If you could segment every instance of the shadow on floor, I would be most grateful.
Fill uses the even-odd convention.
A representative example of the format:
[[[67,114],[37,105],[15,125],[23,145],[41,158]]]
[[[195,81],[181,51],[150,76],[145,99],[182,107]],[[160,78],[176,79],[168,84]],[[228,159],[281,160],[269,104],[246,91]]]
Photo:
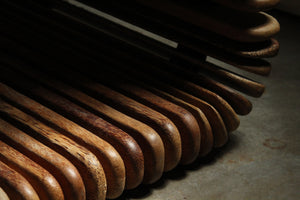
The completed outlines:
[[[144,198],[151,195],[153,190],[160,189],[167,187],[168,183],[169,182],[173,180],[179,180],[184,179],[187,175],[188,172],[191,171],[201,170],[202,167],[212,165],[218,161],[218,159],[220,159],[228,152],[237,147],[239,143],[238,138],[235,134],[239,134],[237,130],[235,133],[230,135],[230,139],[226,145],[221,148],[217,149],[215,149],[209,153],[206,157],[200,158],[199,158],[192,163],[192,164],[184,166],[180,165],[178,166],[174,169],[168,172],[165,172],[161,178],[156,182],[153,184],[149,185],[145,185],[143,184],[136,188],[132,190],[127,190],[118,198],[115,200],[126,200],[134,198]]]

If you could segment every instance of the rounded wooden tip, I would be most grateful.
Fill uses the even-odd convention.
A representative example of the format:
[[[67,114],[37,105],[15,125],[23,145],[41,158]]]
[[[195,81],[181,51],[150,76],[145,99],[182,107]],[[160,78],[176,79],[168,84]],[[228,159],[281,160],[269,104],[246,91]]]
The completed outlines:
[[[175,168],[178,164],[181,158],[182,154],[182,148],[180,135],[177,128],[176,127],[172,122],[168,120],[169,121],[164,121],[164,122],[161,127],[161,128],[165,133],[169,133],[166,137],[162,136],[163,138],[165,150],[165,162],[164,171],[169,171]]]
[[[186,125],[185,129],[186,133],[182,136],[182,143],[183,149],[182,156],[180,162],[180,163],[185,165],[191,163],[198,157],[200,149],[201,140],[201,136],[199,126],[195,118],[191,113],[184,109],[181,112],[183,115],[181,119],[183,125]],[[183,134],[182,132],[179,134]]]

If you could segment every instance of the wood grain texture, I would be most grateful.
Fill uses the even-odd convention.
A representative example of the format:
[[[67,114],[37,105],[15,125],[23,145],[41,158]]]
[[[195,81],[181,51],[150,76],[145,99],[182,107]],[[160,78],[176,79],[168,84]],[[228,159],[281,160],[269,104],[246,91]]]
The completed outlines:
[[[142,152],[139,146],[133,138],[129,135],[120,129],[107,122],[98,116],[91,113],[79,106],[47,89],[40,86],[21,75],[6,68],[5,71],[6,76],[4,75],[3,79],[14,85],[14,87],[17,87],[30,96],[34,96],[38,101],[46,104],[49,108],[71,120],[77,123],[87,129],[108,142],[117,149],[118,152],[121,156],[124,162],[126,170],[126,188],[130,189],[135,187],[141,183],[143,178],[144,172],[144,160]],[[17,78],[10,78],[8,77],[19,77]]]
[[[51,173],[56,172],[54,177],[61,184],[69,177],[63,173],[66,168],[55,168],[51,165],[64,161],[54,161],[42,152],[34,153],[32,145],[50,147],[58,154],[67,158],[76,166],[82,175],[81,183],[86,185],[87,199],[117,198],[125,188],[131,189],[142,183],[151,183],[160,178],[163,171],[172,170],[178,163],[189,164],[199,155],[204,156],[214,147],[221,147],[228,141],[228,133],[238,128],[239,122],[237,114],[248,114],[253,106],[248,100],[227,86],[230,86],[257,98],[264,92],[264,85],[218,66],[205,61],[202,54],[210,55],[242,69],[261,75],[269,75],[271,68],[270,63],[262,61],[260,57],[276,55],[279,47],[278,42],[272,38],[279,30],[278,21],[264,13],[242,13],[228,2],[229,12],[212,2],[201,2],[203,7],[184,2],[170,0],[149,2],[142,0],[135,0],[131,2],[140,2],[155,13],[159,13],[186,24],[196,30],[201,27],[215,33],[216,39],[193,45],[193,40],[178,40],[180,46],[175,50],[167,50],[137,34],[126,32],[120,27],[104,20],[78,8],[63,7],[66,2],[46,2],[29,1],[28,5],[19,1],[22,9],[17,8],[11,13],[4,8],[0,8],[6,29],[1,34],[18,44],[12,46],[5,42],[1,49],[10,59],[0,59],[0,82],[0,119],[0,126],[4,124],[0,136],[0,140],[12,147],[43,167]],[[128,79],[121,74],[127,74],[126,69],[119,73],[117,68],[111,71],[95,71],[88,67],[91,63],[95,68],[105,64],[108,69],[115,66],[109,60],[117,60],[120,65],[140,65],[136,58],[148,64],[144,69],[137,69],[138,73]],[[23,143],[13,137],[10,131],[16,131],[16,127],[31,138]],[[183,67],[189,66],[201,69],[201,75],[197,77]],[[15,58],[35,67],[37,73],[18,62],[14,65]],[[219,38],[228,38],[229,46],[216,45]],[[53,9],[41,8],[48,3],[55,5]],[[146,77],[152,74],[153,78],[144,80],[139,73]],[[196,33],[187,31],[187,35],[193,38]],[[58,64],[52,69],[37,69],[51,66]],[[75,194],[62,188],[64,194]],[[230,47],[230,41],[235,41],[234,48]],[[168,67],[161,69],[165,63],[169,63]],[[185,35],[186,31],[175,29]],[[178,64],[178,68],[174,69],[172,64]],[[10,126],[14,127],[10,130],[4,130]],[[238,47],[248,44],[244,49]],[[69,179],[68,184],[74,184]],[[28,98],[19,94],[24,93]],[[169,9],[169,2],[173,9]],[[6,95],[7,90],[12,93]],[[101,170],[97,176],[97,169]],[[47,76],[48,71],[52,78]],[[35,136],[37,141],[30,137]]]
[[[175,62],[177,66],[184,68],[191,67],[198,69],[201,74],[210,78],[211,79],[219,82],[234,88],[244,93],[255,97],[259,97],[263,94],[265,86],[260,83],[233,72],[222,67],[216,65],[188,55],[177,51],[172,51],[171,62]],[[169,65],[171,64],[167,62],[154,56],[145,56],[141,59],[141,58],[136,57],[137,51],[136,49],[134,53],[126,52],[119,52],[118,53],[116,49],[113,54],[109,55],[112,59],[117,56],[125,61],[121,61],[129,64],[134,63],[139,63],[139,67],[143,66],[144,68],[157,66],[161,67],[162,64]],[[255,72],[262,75],[266,75],[270,72],[271,68],[270,64],[268,62],[261,60],[247,59],[247,62],[243,61],[235,66],[238,67],[249,70],[252,72],[256,71]],[[234,64],[235,60],[233,62],[229,59],[230,60],[225,60],[231,62],[230,64]],[[251,62],[250,67],[244,63],[250,63]],[[119,45],[115,48],[121,48],[121,45]],[[142,60],[145,63],[141,63]]]
[[[162,67],[158,62],[156,66],[160,66],[158,69],[164,71],[164,74],[170,73],[174,74],[182,79],[186,83],[191,82],[210,90],[210,91],[214,92],[226,100],[234,109],[237,114],[244,115],[248,114],[252,110],[252,105],[250,101],[240,94],[227,86],[223,85],[223,84],[212,79],[200,73],[195,73],[188,69],[169,63],[164,63]],[[130,67],[126,65],[121,66],[115,66],[113,68],[124,72],[129,70],[131,74],[134,74],[136,70],[135,67]],[[140,74],[134,77],[139,78]],[[143,76],[143,80],[148,77]]]
[[[200,132],[199,127],[194,117],[187,110],[160,97],[155,95],[148,91],[143,89],[137,85],[131,83],[129,79],[126,79],[121,75],[114,73],[106,73],[102,70],[87,70],[86,74],[93,77],[97,81],[109,86],[110,87],[126,96],[128,96],[133,99],[161,113],[170,119],[175,125],[179,131],[181,137],[182,149],[182,153],[181,164],[188,164],[195,160],[199,154],[200,146]]]
[[[213,137],[211,127],[206,117],[202,111],[198,108],[184,101],[169,94],[158,89],[156,89],[161,87],[153,83],[156,81],[143,74],[139,73],[138,74],[136,70],[132,70],[124,66],[122,67],[118,67],[111,69],[107,69],[101,68],[101,71],[98,72],[96,77],[101,78],[98,76],[102,76],[109,77],[113,75],[114,79],[125,81],[125,83],[118,83],[123,89],[123,85],[125,84],[131,83],[131,86],[134,82],[134,87],[139,86],[139,89],[132,89],[138,91],[142,87],[156,95],[160,96],[160,97],[169,101],[185,109],[193,115],[198,124],[200,131],[200,138],[201,138],[199,155],[202,156],[206,155],[212,149],[213,145]],[[142,80],[149,79],[150,84],[146,84],[136,79]],[[97,69],[91,69],[91,71],[97,71]],[[159,103],[159,100],[154,102]],[[128,92],[123,93],[126,95]],[[137,97],[141,97],[138,94]]]
[[[244,57],[253,58],[273,57],[277,55],[280,47],[278,40],[274,38],[270,38],[270,39],[265,41],[261,43],[241,44],[238,45],[237,49],[230,49],[230,47],[227,47],[223,46],[230,52]],[[240,51],[239,49],[240,47]]]
[[[143,152],[144,157],[145,169],[143,183],[148,184],[152,183],[158,180],[162,175],[164,168],[165,153],[163,143],[159,135],[150,127],[133,118],[128,116],[109,106],[93,98],[88,96],[81,92],[75,89],[70,89],[68,86],[68,90],[63,91],[69,95],[73,98],[84,104],[96,113],[100,114],[107,120],[111,123],[119,127],[123,130],[127,132],[134,138],[141,148]],[[60,91],[62,88],[60,86]]]
[[[199,69],[202,73],[224,84],[234,88],[244,93],[254,97],[259,97],[263,94],[265,87],[262,83],[257,82],[239,74],[233,72],[217,65],[209,62],[203,61],[197,60],[199,59],[184,57],[186,58],[179,58],[181,59],[176,58],[177,63],[178,61],[178,66],[182,67],[191,65],[195,68]],[[266,74],[270,70],[267,66],[266,68],[268,69],[263,69],[263,71],[267,70]]]
[[[51,200],[60,200],[64,199],[64,196],[61,187],[55,178],[49,172],[39,165],[18,151],[13,148],[2,141],[0,141],[0,160],[13,169],[25,177],[32,186],[38,195],[40,199]]]
[[[0,124],[1,140],[5,142],[31,159],[46,169],[55,176],[56,180],[63,186],[62,188],[65,198],[67,199],[86,200],[85,187],[82,179],[78,171],[71,162],[50,148],[41,143],[2,119],[0,119]]]
[[[208,154],[212,149],[213,145],[213,136],[211,127],[207,118],[203,112],[198,108],[197,107],[169,94],[158,89],[154,88],[150,86],[145,86],[146,88],[155,94],[169,101],[186,109],[187,110],[193,115],[197,122],[200,129],[201,137],[199,156],[204,156]]]
[[[198,41],[198,45],[194,45],[193,43],[181,45],[179,45],[178,49],[185,49],[196,54],[203,54],[214,58],[224,62],[233,66],[250,72],[256,74],[266,76],[270,74],[271,68],[271,64],[267,61],[259,58],[262,57],[270,57],[274,56],[278,53],[279,49],[279,45],[270,46],[266,49],[261,49],[254,51],[236,51],[227,47],[223,49],[214,48],[213,46],[204,44],[203,42],[199,43]],[[200,68],[203,68],[202,64]],[[205,70],[205,65],[204,68]]]
[[[214,140],[214,146],[216,147],[220,147],[227,143],[228,138],[228,134],[224,123],[222,118],[216,109],[212,106],[206,102],[198,98],[187,93],[167,85],[161,85],[160,89],[164,90],[164,91],[193,105],[200,109],[205,115],[209,122],[211,126],[213,132]]]
[[[167,83],[173,86],[197,97],[205,101],[213,106],[217,109],[225,123],[226,127],[228,131],[232,131],[236,129],[239,125],[239,119],[238,117],[230,105],[222,98],[218,95],[204,88],[187,81],[181,79],[181,78],[171,74],[165,72],[155,67],[146,67],[148,68],[143,67],[145,68],[140,68],[143,72],[147,73],[165,83]]]
[[[31,77],[64,94],[70,97],[76,101],[85,105],[85,106],[90,108],[97,113],[102,115],[102,117],[107,117],[112,121],[116,122],[116,126],[120,127],[133,137],[138,143],[142,150],[144,155],[145,167],[145,172],[143,182],[146,183],[152,183],[160,178],[163,172],[164,166],[164,147],[161,139],[159,135],[151,128],[143,123],[128,116],[87,95],[82,92],[48,76],[41,72],[39,72],[27,66],[22,65],[22,67],[18,66],[13,66]],[[100,141],[95,140],[95,136],[90,134],[85,136],[86,137],[81,136],[85,142],[97,144]],[[111,166],[115,166],[116,169],[121,164],[115,159],[111,162],[110,167],[107,171],[106,175],[111,173],[114,168]],[[65,122],[58,117],[52,116],[57,119],[56,124],[61,124],[60,126],[71,123]],[[102,154],[104,153],[109,155],[113,152],[109,152],[109,148],[103,146],[101,147],[98,145],[101,151],[106,150]],[[117,178],[122,179],[122,176],[120,174],[114,173],[114,177]],[[114,187],[119,187],[118,182],[114,181]],[[48,111],[42,113],[43,115],[50,112]],[[48,120],[51,120],[52,118],[48,116]]]
[[[112,63],[107,65],[103,64],[101,68],[107,70],[111,70],[115,69],[122,70],[124,73],[120,76],[132,76],[126,73],[126,69],[130,71],[140,70],[139,68],[149,68],[152,70],[158,70],[157,73],[161,74],[161,71],[164,71],[163,75],[164,74],[172,73],[176,75],[181,78],[185,85],[189,84],[191,82],[195,83],[203,88],[208,89],[213,92],[214,92],[226,100],[234,109],[238,114],[245,115],[249,113],[252,109],[252,105],[250,101],[240,94],[221,83],[214,80],[202,74],[191,72],[183,67],[180,67],[174,64],[160,60],[152,61],[156,59],[152,59],[151,64],[146,60],[143,61],[138,59],[133,58],[128,62],[121,60],[116,61],[112,58],[106,57],[105,61]],[[89,66],[92,70],[97,70],[97,67],[93,67]],[[248,83],[246,83],[249,88],[249,81]],[[228,75],[231,73],[227,71]],[[250,84],[252,84],[251,80]],[[131,67],[129,66],[134,65]],[[225,72],[225,70],[222,71]]]
[[[95,97],[124,113],[147,124],[155,130],[161,137],[164,143],[165,151],[165,163],[164,170],[168,171],[174,168],[178,163],[181,157],[182,151],[180,135],[175,125],[166,117],[160,113],[153,110],[147,107],[112,90],[98,85],[94,85],[94,86],[87,88],[96,93]],[[100,95],[103,97],[105,98],[101,98]]]
[[[173,65],[172,69],[170,65],[165,71],[171,72],[175,74],[180,77],[187,82],[192,82],[205,88],[213,92],[214,92],[226,100],[232,107],[237,114],[244,115],[249,114],[249,113],[252,109],[252,105],[250,101],[243,96],[237,92],[226,86],[221,83],[220,83],[201,74],[197,73],[193,73],[193,72],[183,68],[181,68],[174,66]]]
[[[197,157],[199,153],[200,147],[200,130],[196,120],[190,112],[185,109],[162,98],[148,91],[143,89],[136,85],[131,84],[127,81],[121,82],[119,78],[118,81],[114,81],[113,88],[116,89],[125,95],[130,97],[135,100],[161,113],[170,119],[175,125],[179,131],[181,137],[182,147],[182,157],[180,163],[183,164],[189,164],[193,162]]]
[[[0,186],[1,190],[5,192],[5,196],[9,198],[10,199],[2,199],[5,200],[40,200],[39,196],[38,195],[30,183],[19,173],[0,160]],[[4,197],[4,193],[2,197],[1,195],[0,198]]]
[[[153,128],[160,136],[164,144],[165,152],[165,163],[164,170],[168,171],[174,168],[178,163],[181,157],[181,141],[179,133],[175,125],[166,117],[160,113],[153,110],[148,107],[141,104],[127,97],[104,86],[89,79],[82,74],[77,73],[74,71],[61,67],[59,67],[60,74],[64,74],[61,78],[76,87],[78,87],[97,99],[127,115],[144,123]],[[55,71],[53,68],[51,70]]]
[[[119,73],[123,76],[129,78],[129,77],[136,81],[140,81],[136,84],[143,86],[146,84],[148,86],[147,89],[150,87],[159,88],[159,90],[163,90],[167,95],[173,94],[171,96],[177,97],[177,98],[186,103],[189,103],[202,111],[208,119],[214,134],[214,138],[215,146],[219,147],[225,144],[227,140],[227,133],[225,125],[220,115],[216,109],[206,102],[200,99],[180,90],[162,82],[155,79],[154,76],[149,76],[149,73],[140,71],[139,68],[122,66],[124,67],[116,67],[116,69],[106,70],[110,71],[114,71],[114,73]],[[164,99],[167,96],[163,95],[163,96]],[[96,70],[95,68],[90,70]],[[104,70],[102,67],[102,71]]]
[[[155,93],[161,96],[163,90],[165,94],[161,97],[171,99],[167,96],[173,96],[186,103],[188,103],[194,106],[202,111],[209,122],[213,131],[215,146],[217,147],[221,146],[225,144],[227,140],[227,133],[225,125],[220,115],[216,109],[212,106],[206,102],[200,99],[178,89],[162,82],[155,79],[154,76],[149,76],[147,72],[144,73],[136,68],[132,68],[124,66],[122,67],[116,67],[115,73],[119,72],[119,73],[128,78],[130,77],[136,81],[139,81],[138,85],[145,86],[148,90],[150,86],[152,88],[156,88]],[[126,73],[131,75],[127,77]],[[157,93],[159,89],[161,92]],[[151,91],[155,91],[153,90],[151,89]],[[175,98],[170,98],[173,99]]]
[[[255,97],[259,97],[264,93],[265,87],[263,84],[250,79],[220,67],[214,64],[206,62],[202,66],[209,70],[210,70],[212,76],[216,76],[216,79],[219,80],[224,83],[251,96]]]
[[[263,41],[257,42],[241,42],[226,38],[222,36],[218,35],[211,34],[201,30],[193,31],[179,30],[183,31],[186,36],[179,37],[178,42],[179,44],[178,51],[183,52],[184,49],[191,50],[195,52],[207,55],[231,64],[236,67],[242,68],[244,65],[253,68],[251,72],[260,74],[256,68],[262,67],[263,65],[267,66],[267,62],[260,59],[265,58],[276,56],[279,50],[279,44],[277,40],[273,38],[267,39]]]
[[[88,149],[95,154],[100,161],[103,167],[107,181],[107,198],[115,198],[121,195],[124,189],[125,185],[125,167],[122,159],[116,150],[110,144],[98,137],[94,134],[85,129],[71,121],[56,113],[46,107],[19,93],[5,85],[0,82],[0,95],[2,95],[6,98],[23,107],[22,108],[27,110],[48,122],[53,123],[54,126],[62,129],[68,132],[61,132],[63,133]],[[28,70],[25,66],[24,68]]]
[[[107,189],[105,175],[102,167],[100,163],[94,154],[93,154],[85,148],[79,145],[70,139],[66,137],[58,132],[50,128],[34,118],[14,107],[8,104],[1,100],[0,107],[1,112],[5,114],[10,118],[21,124],[26,130],[26,132],[32,135],[41,142],[51,146],[52,149],[54,149],[61,154],[66,157],[76,166],[82,177],[86,190],[86,199],[105,199],[106,191]]]

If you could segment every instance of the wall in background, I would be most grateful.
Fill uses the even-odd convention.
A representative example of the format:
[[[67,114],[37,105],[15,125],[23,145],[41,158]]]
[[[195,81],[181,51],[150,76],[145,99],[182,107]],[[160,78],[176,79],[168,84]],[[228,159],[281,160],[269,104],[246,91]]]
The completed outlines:
[[[290,13],[300,16],[300,0],[281,0],[281,1],[278,6],[277,8],[281,10],[283,10]]]

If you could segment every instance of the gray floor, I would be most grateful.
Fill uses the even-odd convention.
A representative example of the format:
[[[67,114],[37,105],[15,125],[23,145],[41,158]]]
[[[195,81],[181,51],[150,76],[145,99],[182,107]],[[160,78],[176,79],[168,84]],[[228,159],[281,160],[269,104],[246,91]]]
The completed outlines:
[[[231,135],[230,142],[223,148],[217,151],[211,158],[197,162],[190,166],[186,167],[179,167],[175,170],[164,175],[162,179],[157,183],[151,186],[142,186],[133,191],[126,192],[120,199],[136,199],[155,200],[159,199],[168,200],[180,200],[187,199],[194,200],[203,199],[207,200],[216,199],[228,199],[232,200],[255,199],[273,199],[271,200],[282,199],[287,200],[300,199],[300,139],[299,135],[300,125],[300,103],[299,99],[300,73],[300,18],[296,19],[289,16],[276,13],[277,17],[280,21],[282,30],[278,38],[281,44],[281,49],[279,54],[276,58],[270,59],[273,65],[272,74],[268,77],[252,77],[256,80],[263,82],[267,88],[265,93],[260,99],[250,98],[253,103],[253,111],[248,115],[241,118],[241,124],[238,130]]]

